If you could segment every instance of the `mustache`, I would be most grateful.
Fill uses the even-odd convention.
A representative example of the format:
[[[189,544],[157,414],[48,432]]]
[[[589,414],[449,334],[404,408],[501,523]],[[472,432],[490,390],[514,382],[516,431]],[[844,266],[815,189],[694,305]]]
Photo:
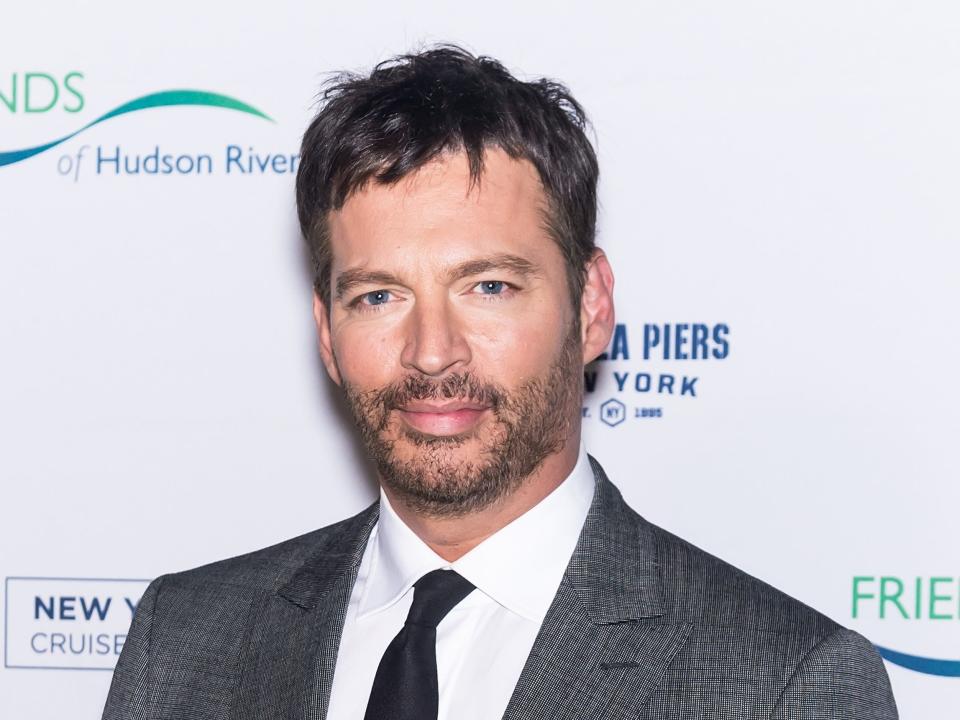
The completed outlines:
[[[456,399],[488,406],[495,411],[501,406],[506,394],[498,385],[484,381],[470,372],[454,373],[439,379],[413,375],[407,376],[376,391],[374,401],[386,411],[402,407],[411,401],[422,400],[445,400]]]

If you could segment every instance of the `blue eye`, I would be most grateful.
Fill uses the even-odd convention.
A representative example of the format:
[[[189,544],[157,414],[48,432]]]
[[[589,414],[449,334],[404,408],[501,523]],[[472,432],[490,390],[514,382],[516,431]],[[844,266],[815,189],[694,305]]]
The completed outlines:
[[[360,295],[359,301],[363,304],[374,306],[381,305],[387,302],[390,298],[391,292],[384,290],[377,290]]]
[[[505,283],[502,281],[485,281],[478,284],[482,294],[495,295],[502,293],[505,288]]]

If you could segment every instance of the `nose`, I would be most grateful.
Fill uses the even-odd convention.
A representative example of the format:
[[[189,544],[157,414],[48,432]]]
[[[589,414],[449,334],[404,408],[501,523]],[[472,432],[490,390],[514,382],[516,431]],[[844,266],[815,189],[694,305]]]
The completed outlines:
[[[469,363],[471,359],[470,349],[453,311],[446,300],[418,299],[409,315],[406,341],[401,357],[402,367],[430,376],[436,376]]]

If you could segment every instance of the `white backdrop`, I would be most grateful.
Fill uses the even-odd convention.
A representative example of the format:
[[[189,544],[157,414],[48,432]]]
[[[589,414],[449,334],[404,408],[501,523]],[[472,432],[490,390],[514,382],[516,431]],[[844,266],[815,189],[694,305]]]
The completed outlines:
[[[904,718],[949,717],[960,700],[960,577],[957,534],[958,334],[960,203],[960,8],[949,2],[768,2],[591,4],[277,3],[167,3],[154,9],[122,2],[26,4],[5,8],[0,52],[0,154],[31,148],[64,137],[129,101],[165,91],[198,90],[234,98],[270,117],[202,104],[147,108],[108,119],[41,153],[0,167],[0,573],[4,583],[4,666],[0,673],[0,718],[98,719],[116,652],[145,579],[275,543],[353,513],[373,499],[374,489],[318,361],[310,312],[310,282],[296,226],[289,159],[312,113],[314,95],[327,70],[360,69],[425,42],[453,41],[498,58],[523,77],[547,75],[566,81],[593,119],[602,169],[600,242],[614,261],[621,334],[607,361],[596,363],[585,403],[587,445],[640,514],[809,603],[888,650],[913,656],[887,665]],[[108,158],[155,154],[194,172],[118,174]],[[707,335],[708,359],[663,357],[665,333]],[[244,161],[271,156],[264,169],[243,173],[225,161],[231,144]],[[645,353],[644,336],[662,341]]]

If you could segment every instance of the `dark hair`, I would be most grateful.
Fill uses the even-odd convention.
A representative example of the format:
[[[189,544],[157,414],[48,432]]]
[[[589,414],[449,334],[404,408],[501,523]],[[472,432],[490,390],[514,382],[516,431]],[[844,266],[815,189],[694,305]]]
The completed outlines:
[[[529,160],[537,170],[547,198],[544,224],[564,255],[574,308],[579,305],[587,263],[595,246],[597,157],[584,131],[587,124],[586,114],[565,86],[545,78],[526,83],[515,78],[495,59],[474,55],[455,45],[440,45],[415,54],[402,55],[378,64],[368,77],[343,72],[331,78],[321,96],[321,109],[304,134],[296,183],[296,197],[300,226],[311,252],[315,288],[324,302],[330,302],[330,257],[327,212],[340,209],[351,194],[371,182],[393,184],[448,151],[466,152],[472,185],[481,179],[484,149],[496,145],[513,158]]]

